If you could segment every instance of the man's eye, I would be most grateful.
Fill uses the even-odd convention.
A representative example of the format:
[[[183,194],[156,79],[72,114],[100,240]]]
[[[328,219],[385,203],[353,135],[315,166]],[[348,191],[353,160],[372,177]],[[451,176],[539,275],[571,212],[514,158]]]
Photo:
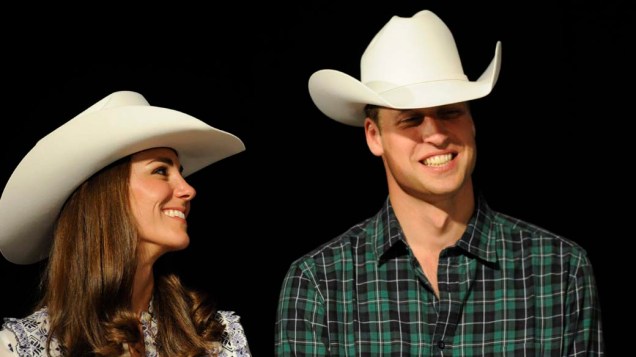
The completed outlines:
[[[440,113],[439,112],[439,117],[443,119],[450,119],[458,117],[464,113],[460,110],[447,110],[449,111],[444,111]]]
[[[422,120],[422,118],[420,117],[409,117],[411,118],[406,118],[401,120],[400,122],[401,124],[410,125],[414,125],[419,124]]]

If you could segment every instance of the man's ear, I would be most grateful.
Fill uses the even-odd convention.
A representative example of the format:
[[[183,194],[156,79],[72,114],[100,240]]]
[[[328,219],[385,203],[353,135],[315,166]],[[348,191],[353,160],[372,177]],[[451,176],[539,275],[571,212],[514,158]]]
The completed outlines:
[[[368,147],[372,154],[376,156],[382,156],[383,152],[384,152],[381,137],[381,133],[378,124],[369,118],[366,118],[364,123],[365,135]]]

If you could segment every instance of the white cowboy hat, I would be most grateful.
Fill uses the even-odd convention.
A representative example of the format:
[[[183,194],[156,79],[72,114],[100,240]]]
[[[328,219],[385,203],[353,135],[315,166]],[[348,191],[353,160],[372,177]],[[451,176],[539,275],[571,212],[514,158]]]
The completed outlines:
[[[317,71],[310,77],[308,85],[311,98],[316,106],[327,116],[342,123],[354,126],[362,126],[365,118],[364,105],[369,104],[398,109],[424,108],[471,100],[486,96],[493,89],[499,73],[501,58],[501,42],[496,43],[495,54],[490,64],[477,81],[469,81],[464,73],[458,51],[452,34],[442,20],[429,10],[422,10],[410,18],[394,16],[374,37],[362,55],[360,67],[361,71],[361,81],[339,71],[327,69]]]
[[[110,94],[38,141],[22,160],[9,178],[0,198],[0,251],[8,261],[18,264],[28,264],[37,262],[47,257],[52,237],[53,225],[65,201],[78,186],[96,172],[119,159],[139,151],[156,147],[169,147],[177,150],[183,169],[183,175],[187,176],[215,162],[245,150],[244,144],[238,137],[215,128],[196,118],[175,110],[150,105],[142,95],[129,91],[121,91]]]

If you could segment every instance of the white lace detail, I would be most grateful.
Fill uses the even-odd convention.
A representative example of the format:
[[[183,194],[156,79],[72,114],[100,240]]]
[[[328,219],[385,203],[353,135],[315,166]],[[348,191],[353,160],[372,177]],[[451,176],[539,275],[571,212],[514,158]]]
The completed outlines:
[[[225,326],[225,330],[223,334],[222,348],[219,354],[219,357],[251,357],[251,355],[244,330],[240,322],[240,316],[235,315],[233,311],[217,311],[217,319]]]

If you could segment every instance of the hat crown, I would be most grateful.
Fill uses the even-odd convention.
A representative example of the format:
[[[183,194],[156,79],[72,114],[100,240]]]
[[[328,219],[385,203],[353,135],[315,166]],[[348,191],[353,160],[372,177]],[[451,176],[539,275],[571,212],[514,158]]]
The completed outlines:
[[[376,35],[365,50],[361,59],[361,82],[377,92],[381,92],[405,85],[443,80],[466,80],[457,48],[452,34],[450,30],[439,17],[429,10],[423,10],[409,18],[394,16]]]
[[[146,100],[144,96],[136,92],[130,91],[119,91],[113,93],[102,99],[85,110],[76,116],[77,117],[107,109],[125,106],[132,106],[139,105],[150,106],[149,102]]]

